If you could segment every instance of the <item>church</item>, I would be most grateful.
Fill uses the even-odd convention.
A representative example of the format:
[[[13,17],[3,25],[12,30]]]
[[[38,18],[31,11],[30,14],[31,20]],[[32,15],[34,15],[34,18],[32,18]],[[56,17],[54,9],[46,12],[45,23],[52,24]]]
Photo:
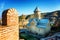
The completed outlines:
[[[34,18],[29,19],[29,23],[27,25],[27,29],[32,32],[35,33],[39,34],[44,35],[50,31],[51,27],[50,28],[50,23],[49,19],[43,18],[42,19],[42,14],[37,6],[36,9],[34,11]]]

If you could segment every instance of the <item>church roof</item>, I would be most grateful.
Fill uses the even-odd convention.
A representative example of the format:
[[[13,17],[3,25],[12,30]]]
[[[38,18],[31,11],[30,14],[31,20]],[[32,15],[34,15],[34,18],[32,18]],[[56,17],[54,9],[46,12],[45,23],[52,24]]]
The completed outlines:
[[[46,28],[49,22],[49,20],[47,19],[41,19],[41,20],[34,18],[35,19],[30,19],[28,25],[26,26],[32,26],[30,24],[33,20],[35,22],[36,26],[36,27],[41,28]]]
[[[40,11],[39,7],[36,7],[34,11]]]

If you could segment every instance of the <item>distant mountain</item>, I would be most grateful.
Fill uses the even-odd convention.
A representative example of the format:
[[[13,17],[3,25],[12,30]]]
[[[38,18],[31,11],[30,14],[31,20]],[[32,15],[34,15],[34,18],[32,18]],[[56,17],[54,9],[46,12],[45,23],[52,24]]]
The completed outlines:
[[[59,18],[60,16],[60,10],[55,11],[46,13],[45,17],[46,15],[47,17],[50,16],[56,16],[56,14]]]
[[[40,13],[44,16],[42,17],[60,17],[60,10],[55,11],[52,12]],[[29,18],[34,16],[34,14],[30,14],[32,15],[28,15],[27,14],[26,19],[30,19]]]
[[[47,16],[47,18],[56,17],[60,18],[60,10],[55,11],[51,12],[41,13],[43,16],[44,17],[46,18]],[[31,15],[24,15],[27,17],[25,19],[33,18],[34,16],[34,14],[29,14]],[[21,17],[22,16],[19,16],[19,20]]]

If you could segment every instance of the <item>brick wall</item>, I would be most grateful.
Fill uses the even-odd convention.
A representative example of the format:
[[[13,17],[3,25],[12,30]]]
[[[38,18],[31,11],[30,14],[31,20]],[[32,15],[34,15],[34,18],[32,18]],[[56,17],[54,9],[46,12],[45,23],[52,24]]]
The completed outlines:
[[[2,25],[5,25],[10,26],[14,25],[14,26],[18,24],[18,13],[14,8],[12,9],[13,8],[5,10],[4,10],[2,14]]]
[[[13,8],[9,9],[8,9],[4,11],[3,10],[2,17],[2,25],[0,25],[0,40],[19,40],[19,30],[18,19],[18,15],[17,11]]]
[[[5,26],[0,26],[0,40],[19,40],[19,31],[18,28],[19,30],[18,26],[7,26],[9,27]]]

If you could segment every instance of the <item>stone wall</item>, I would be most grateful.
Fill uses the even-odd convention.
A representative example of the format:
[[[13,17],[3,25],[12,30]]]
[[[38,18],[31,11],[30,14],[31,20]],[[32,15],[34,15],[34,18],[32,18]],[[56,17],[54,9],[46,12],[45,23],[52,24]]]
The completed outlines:
[[[4,11],[3,10],[2,19],[2,25],[5,25],[10,26],[14,25],[14,26],[18,24],[18,16],[17,11],[13,8],[14,9],[10,8],[12,9],[8,9]]]
[[[0,26],[0,40],[19,40],[19,33],[18,26],[7,26],[9,27],[5,26]]]
[[[18,19],[18,15],[17,11],[13,8],[3,11],[2,18],[2,25],[0,25],[0,40],[19,40],[19,30]]]

